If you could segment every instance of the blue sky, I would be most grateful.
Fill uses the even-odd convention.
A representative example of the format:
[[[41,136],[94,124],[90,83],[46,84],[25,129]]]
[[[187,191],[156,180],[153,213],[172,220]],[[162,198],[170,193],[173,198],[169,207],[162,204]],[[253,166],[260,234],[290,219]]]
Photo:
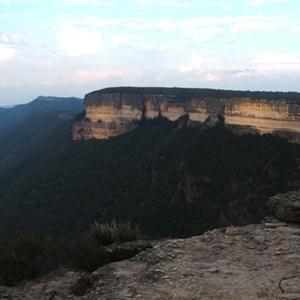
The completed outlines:
[[[126,0],[54,0],[50,1],[0,0],[0,104],[21,103],[30,101],[39,95],[66,96],[75,96],[82,97],[90,91],[111,86],[159,86],[204,87],[228,89],[300,91],[300,0]]]

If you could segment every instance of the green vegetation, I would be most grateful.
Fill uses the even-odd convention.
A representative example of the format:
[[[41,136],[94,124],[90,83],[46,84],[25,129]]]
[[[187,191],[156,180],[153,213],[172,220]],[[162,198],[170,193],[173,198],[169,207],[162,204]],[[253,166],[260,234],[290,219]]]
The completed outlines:
[[[118,242],[126,242],[144,239],[145,237],[141,232],[138,226],[133,226],[128,223],[118,223],[114,220],[110,223],[100,224],[96,222],[92,225],[90,229],[84,235],[83,240],[87,243],[91,245],[98,246],[106,246]]]
[[[138,93],[148,94],[165,95],[172,95],[177,96],[180,100],[184,100],[188,99],[192,97],[197,97],[206,98],[204,97],[221,99],[224,98],[248,98],[252,99],[275,100],[281,100],[296,101],[300,102],[300,93],[296,92],[285,92],[257,91],[253,91],[245,90],[247,91],[233,90],[212,89],[204,88],[198,88],[158,87],[112,87],[95,91],[90,94],[97,93],[131,93],[129,92]]]
[[[257,222],[265,215],[264,204],[268,196],[298,188],[299,180],[300,146],[270,135],[235,135],[223,126],[202,130],[198,128],[187,128],[177,129],[178,123],[162,119],[142,121],[134,132],[106,140],[94,140],[66,141],[45,154],[28,169],[20,173],[13,182],[3,187],[0,203],[0,217],[1,223],[0,234],[6,237],[22,229],[42,233],[47,231],[64,238],[76,238],[94,219],[102,223],[114,219],[118,222],[129,222],[140,225],[142,231],[154,237],[183,237],[198,234],[212,228]],[[11,174],[17,174],[17,169],[11,169]]]
[[[137,226],[133,226],[128,223],[117,223],[114,219],[111,223],[101,224],[96,222],[83,234],[81,239],[68,245],[48,235],[36,235],[29,233],[22,233],[17,235],[13,238],[0,241],[0,285],[12,286],[21,281],[33,279],[39,277],[44,276],[60,268],[69,269],[76,269],[92,271],[105,264],[119,259],[119,253],[113,254],[104,247],[112,244],[139,240],[146,238]]]
[[[44,97],[40,97],[35,100],[25,105],[19,105],[13,108],[0,110],[0,199],[1,199],[4,192],[25,172],[33,168],[50,152],[56,147],[72,140],[72,127],[73,119],[79,112],[83,110],[83,101],[76,98],[56,98],[49,100]],[[0,201],[0,208],[2,202]]]
[[[60,243],[48,236],[36,236],[32,234],[25,233],[23,234],[18,234],[14,239],[5,240],[0,242],[0,285],[13,285],[22,280],[31,279],[41,276],[53,270],[58,267],[62,253],[62,248],[60,248]]]
[[[299,188],[300,168],[300,144],[291,144],[281,138],[269,135],[235,135],[222,124],[212,128],[178,128],[179,121],[173,122],[163,118],[139,121],[137,129],[127,134],[105,140],[83,140],[75,141],[71,139],[72,118],[82,110],[82,101],[61,102],[38,99],[27,105],[0,111],[0,238],[0,283],[10,285],[22,280],[42,275],[63,264],[70,264],[77,268],[92,270],[116,258],[106,254],[106,245],[118,241],[136,240],[143,237],[141,231],[153,237],[182,237],[200,234],[209,229],[231,225],[241,225],[260,221],[265,215],[264,203],[270,195]],[[71,248],[67,249],[48,235],[67,241]],[[87,231],[82,228],[88,228],[93,220],[99,220]],[[32,232],[32,234],[17,234],[20,232]],[[141,230],[130,223],[140,225]]]
[[[134,226],[129,223],[118,223],[114,220],[110,223],[100,224],[95,222],[88,231],[83,234],[81,239],[72,252],[71,257],[72,261],[71,265],[76,269],[81,269],[89,271],[93,271],[101,266],[110,262],[118,260],[118,253],[114,254],[106,250],[105,246],[111,245],[115,243],[121,243],[145,239],[146,237],[140,230],[138,226]]]

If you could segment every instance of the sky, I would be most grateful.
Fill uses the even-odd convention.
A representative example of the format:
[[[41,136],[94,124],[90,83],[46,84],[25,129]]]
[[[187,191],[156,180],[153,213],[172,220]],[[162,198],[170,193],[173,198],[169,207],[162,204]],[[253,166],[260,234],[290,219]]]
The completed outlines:
[[[0,105],[30,102],[39,95],[82,97],[93,90],[114,86],[156,86],[213,88],[243,90],[300,91],[300,0],[97,0],[0,0]]]

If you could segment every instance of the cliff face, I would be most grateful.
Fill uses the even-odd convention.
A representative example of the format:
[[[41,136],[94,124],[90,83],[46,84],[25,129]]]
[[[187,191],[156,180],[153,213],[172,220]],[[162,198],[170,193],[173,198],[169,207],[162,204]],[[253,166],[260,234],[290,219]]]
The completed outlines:
[[[192,97],[184,100],[175,95],[152,95],[140,93],[91,93],[86,95],[85,102],[86,116],[84,120],[75,123],[73,129],[73,136],[74,140],[82,138],[87,139],[91,138],[102,139],[122,134],[133,130],[136,126],[136,122],[144,118],[155,118],[159,116],[163,116],[173,121],[184,115],[188,114],[191,121],[204,122],[209,116],[221,114],[225,117],[225,122],[229,127],[239,133],[247,132],[270,133],[278,134],[287,137],[291,141],[300,142],[300,102],[295,102],[280,100],[275,101],[267,100],[255,100],[247,98],[224,98],[224,99]]]

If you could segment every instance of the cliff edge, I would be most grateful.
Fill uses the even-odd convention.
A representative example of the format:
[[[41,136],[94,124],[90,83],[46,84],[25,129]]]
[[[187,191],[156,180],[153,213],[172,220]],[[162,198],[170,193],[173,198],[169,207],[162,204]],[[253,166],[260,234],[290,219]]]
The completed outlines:
[[[242,299],[300,299],[300,219],[293,223],[289,222],[282,222],[269,218],[261,224],[242,227],[230,227],[209,231],[202,235],[184,239],[169,239],[151,242],[154,247],[141,252],[131,259],[109,264],[100,268],[92,273],[80,273],[70,272],[63,276],[50,280],[43,279],[38,282],[29,282],[21,286],[10,288],[0,287],[0,299],[56,299],[84,299],[88,300],[105,299],[219,299],[227,300]],[[283,211],[286,202],[293,206],[297,216],[299,211],[300,191],[279,195],[270,199],[269,206]],[[284,214],[287,219],[289,214]]]
[[[233,98],[212,97],[189,93],[178,93],[178,89],[174,88],[174,94],[147,94],[141,89],[130,91],[120,91],[116,88],[113,92],[109,92],[102,90],[90,93],[86,95],[84,100],[85,110],[85,117],[74,123],[73,130],[73,139],[88,139],[92,138],[103,139],[119,135],[131,131],[137,126],[137,122],[145,118],[153,119],[159,117],[164,117],[172,121],[174,121],[184,115],[188,115],[191,121],[202,123],[210,116],[219,115],[223,115],[227,126],[237,133],[253,132],[262,134],[266,133],[270,133],[282,136],[287,138],[292,142],[300,142],[300,101],[280,99],[273,100],[267,99],[257,99],[241,97]],[[172,92],[172,89],[167,89],[168,92]]]

